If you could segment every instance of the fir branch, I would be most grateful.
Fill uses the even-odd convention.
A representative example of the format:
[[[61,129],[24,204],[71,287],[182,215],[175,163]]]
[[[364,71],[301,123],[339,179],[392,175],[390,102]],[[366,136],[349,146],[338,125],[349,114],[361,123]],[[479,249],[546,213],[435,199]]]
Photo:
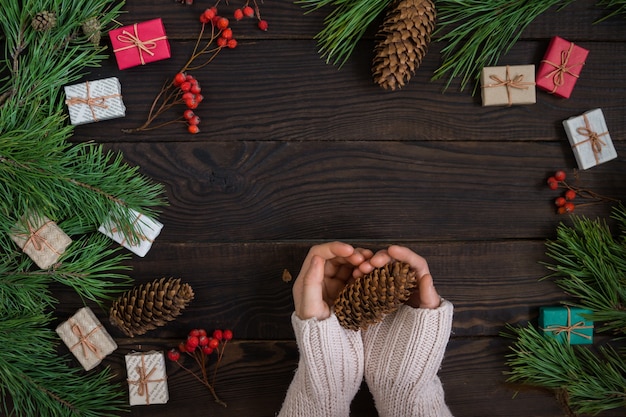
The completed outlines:
[[[341,67],[351,55],[367,29],[374,20],[391,4],[392,0],[296,0],[296,4],[299,4],[310,12],[325,7],[335,7],[324,19],[324,27],[315,37],[318,43],[320,53],[327,63],[331,62]]]
[[[611,11],[605,16],[599,19],[595,23],[599,23],[604,21],[608,19],[620,15],[624,15],[621,17],[626,17],[626,0],[599,0],[597,3],[598,6],[613,10]]]
[[[583,346],[572,346],[552,338],[543,337],[530,323],[527,327],[519,328],[509,325],[501,335],[516,340],[510,347],[511,352],[507,356],[506,364],[512,369],[506,373],[508,382],[517,382],[552,390],[567,403],[566,405],[576,413],[588,413],[594,415],[601,412],[624,407],[626,403],[626,393],[623,389],[626,385],[626,357],[610,347],[600,348],[597,356]]]
[[[488,1],[478,0],[441,0],[436,3],[439,17],[438,28],[432,36],[438,41],[449,43],[442,49],[443,63],[435,70],[432,80],[437,80],[447,76],[448,80],[444,89],[449,87],[453,79],[460,77],[460,90],[464,90],[470,82],[475,81],[474,94],[478,87],[478,81],[482,68],[496,65],[501,55],[506,54],[517,41],[526,27],[540,15],[554,6],[564,7],[575,0],[492,0]]]
[[[626,245],[613,237],[612,233],[606,222],[599,219],[593,220],[582,217],[572,216],[573,225],[571,227],[564,224],[558,226],[556,239],[546,242],[547,254],[555,263],[542,262],[552,273],[545,277],[555,279],[556,284],[568,294],[579,299],[580,306],[593,310],[592,320],[604,322],[604,326],[599,328],[600,331],[626,332]],[[615,216],[624,215],[624,208],[617,210]]]

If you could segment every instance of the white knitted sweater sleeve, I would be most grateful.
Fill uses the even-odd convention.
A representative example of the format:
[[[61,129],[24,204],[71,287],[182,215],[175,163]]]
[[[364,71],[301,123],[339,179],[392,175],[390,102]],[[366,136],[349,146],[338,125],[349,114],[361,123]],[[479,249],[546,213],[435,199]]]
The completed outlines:
[[[300,356],[298,367],[287,392],[286,397],[278,417],[349,417],[350,404],[360,387],[363,377],[363,346],[360,332],[348,330],[341,327],[335,315],[323,320],[312,319],[302,320],[293,313],[292,321]]]
[[[445,403],[442,385],[437,375],[441,364],[451,331],[453,311],[453,304],[443,299],[438,309],[417,309],[405,305],[382,321],[370,327],[363,332],[365,360],[365,379],[374,398],[380,417],[451,417],[452,415]]]

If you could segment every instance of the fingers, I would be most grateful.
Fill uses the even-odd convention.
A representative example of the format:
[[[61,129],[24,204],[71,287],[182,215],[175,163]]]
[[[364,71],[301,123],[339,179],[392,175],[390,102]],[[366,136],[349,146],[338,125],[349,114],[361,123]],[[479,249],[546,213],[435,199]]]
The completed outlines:
[[[328,305],[323,301],[324,281],[324,268],[325,260],[319,256],[313,255],[309,260],[307,269],[302,272],[300,278],[302,284],[294,287],[294,301],[296,313],[299,318],[305,320],[311,318],[315,318],[322,320],[330,316],[330,311]]]

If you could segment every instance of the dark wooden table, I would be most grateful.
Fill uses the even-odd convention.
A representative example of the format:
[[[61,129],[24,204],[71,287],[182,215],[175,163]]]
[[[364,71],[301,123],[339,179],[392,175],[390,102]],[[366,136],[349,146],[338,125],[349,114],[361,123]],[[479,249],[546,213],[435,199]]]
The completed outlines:
[[[441,43],[434,42],[421,68],[405,89],[388,93],[373,84],[370,71],[374,38],[368,34],[342,69],[326,64],[318,54],[314,36],[321,28],[327,9],[305,15],[301,7],[288,0],[268,0],[260,6],[270,31],[260,32],[251,19],[232,23],[239,47],[222,51],[212,63],[194,74],[200,81],[205,99],[197,112],[202,119],[201,134],[191,135],[179,124],[144,133],[124,134],[120,130],[141,124],[158,89],[185,64],[200,26],[196,16],[210,4],[201,0],[189,8],[169,0],[128,0],[119,22],[126,24],[162,17],[171,43],[172,59],[119,72],[113,57],[85,78],[119,77],[128,117],[77,127],[74,141],[93,140],[123,154],[143,174],[165,185],[168,203],[159,219],[166,225],[147,256],[129,261],[136,284],[162,277],[178,277],[192,286],[196,297],[180,318],[167,326],[131,340],[108,324],[106,310],[95,309],[121,347],[102,364],[112,366],[125,390],[124,354],[134,350],[167,349],[177,345],[191,328],[231,328],[235,333],[218,374],[217,390],[229,408],[217,406],[205,388],[186,373],[168,364],[169,403],[131,408],[131,416],[178,416],[191,415],[271,417],[279,410],[299,357],[290,323],[292,309],[291,284],[280,279],[285,268],[295,276],[310,245],[336,239],[378,250],[394,242],[410,247],[427,258],[440,293],[455,304],[454,332],[441,370],[447,401],[455,416],[562,416],[564,412],[550,393],[505,383],[507,341],[498,335],[506,323],[522,323],[535,319],[539,306],[557,303],[566,297],[551,281],[539,281],[547,272],[539,262],[545,259],[545,240],[554,236],[556,226],[569,218],[555,214],[552,193],[544,181],[557,168],[572,175],[577,165],[560,122],[597,106],[603,109],[619,158],[579,174],[581,185],[618,199],[626,195],[626,114],[626,21],[622,16],[593,25],[604,12],[591,0],[579,0],[560,11],[551,10],[531,24],[500,64],[538,64],[552,35],[559,35],[590,50],[589,57],[571,99],[564,100],[539,91],[535,106],[481,107],[480,97],[458,89],[456,82],[443,94],[443,82],[429,81],[440,62]],[[354,417],[377,416],[365,384],[353,404]],[[68,290],[58,289],[60,319],[74,312],[82,303]],[[610,206],[600,205],[578,210],[581,215],[607,217]],[[230,14],[238,2],[220,6]]]

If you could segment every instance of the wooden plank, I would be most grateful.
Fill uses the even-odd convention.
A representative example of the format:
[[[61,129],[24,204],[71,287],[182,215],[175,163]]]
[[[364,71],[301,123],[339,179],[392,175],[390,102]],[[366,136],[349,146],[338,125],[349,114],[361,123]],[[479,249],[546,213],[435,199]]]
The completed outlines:
[[[214,402],[212,397],[205,387],[187,373],[168,361],[167,366],[170,399],[168,404],[131,407],[131,416],[153,416],[190,415],[202,412],[216,417],[238,415],[249,417],[273,417],[279,410],[297,364],[298,354],[294,341],[234,341],[228,345],[217,375],[215,386],[220,397],[229,407],[224,408]],[[552,417],[565,414],[550,392],[506,383],[505,356],[508,352],[508,341],[502,338],[455,338],[449,343],[440,375],[446,394],[446,401],[455,417],[469,417],[493,415],[515,417]],[[159,350],[168,349],[167,340],[151,339],[139,344],[121,340],[119,349],[104,361],[118,374],[116,379],[122,390],[127,386],[123,355],[137,348],[146,351],[153,349]],[[352,417],[372,417],[377,415],[367,385],[363,384],[352,405]],[[191,369],[197,369],[188,356],[183,363]],[[603,414],[609,417],[621,415],[622,410]]]
[[[110,147],[123,152],[130,164],[140,166],[143,174],[165,185],[169,202],[161,218],[166,225],[159,239],[169,242],[217,242],[339,238],[343,239],[450,240],[543,238],[552,234],[555,226],[564,217],[555,214],[553,201],[560,193],[548,189],[544,181],[555,169],[575,166],[573,154],[563,138],[562,143],[483,141],[448,142],[335,142],[217,142],[208,144],[193,142],[168,143],[122,143]],[[624,164],[613,161],[580,173],[579,184],[604,195],[616,198],[625,195]],[[580,208],[580,213],[592,216],[608,214],[607,204]],[[619,156],[626,153],[625,143],[616,142]]]
[[[173,324],[148,332],[147,337],[172,338],[184,338],[191,328],[232,328],[239,339],[293,339],[290,318],[293,308],[291,289],[292,283],[282,282],[282,273],[285,268],[296,278],[310,244],[305,242],[292,242],[188,244],[165,244],[158,240],[144,259],[135,258],[127,264],[133,268],[131,275],[137,284],[163,277],[177,277],[190,284],[195,291],[195,298]],[[545,249],[543,241],[502,241],[444,242],[429,241],[425,242],[402,242],[427,258],[440,294],[455,304],[454,330],[455,336],[496,336],[507,323],[523,323],[535,319],[539,306],[559,303],[566,298],[553,282],[539,280],[549,272],[539,262],[547,259],[544,255]],[[82,302],[67,288],[55,287],[55,294],[60,301],[55,314],[59,321],[64,320],[82,306]],[[115,337],[124,337],[120,330],[108,326],[108,302],[104,308],[94,307],[94,311]],[[378,250],[393,242],[377,241],[353,241],[354,245]]]
[[[305,41],[243,43],[235,50],[223,50],[210,65],[194,73],[203,89],[205,99],[196,111],[202,120],[200,134],[188,135],[183,122],[142,133],[124,134],[120,130],[139,127],[147,118],[151,102],[165,81],[181,68],[191,52],[192,42],[174,42],[172,59],[118,72],[113,57],[86,77],[90,79],[118,76],[127,109],[125,118],[99,122],[97,128],[90,124],[76,127],[74,141],[94,140],[98,142],[143,141],[147,142],[248,140],[261,141],[344,141],[348,140],[371,141],[464,141],[469,138],[482,141],[553,141],[565,138],[561,121],[596,107],[602,107],[614,141],[626,136],[626,129],[622,115],[626,107],[626,81],[622,75],[626,69],[626,43],[580,43],[592,51],[571,98],[566,100],[538,90],[536,104],[510,107],[481,107],[480,91],[472,98],[472,86],[460,93],[454,85],[442,95],[445,80],[430,82],[433,72],[439,64],[438,48],[432,49],[406,88],[391,93],[373,84],[371,73],[372,42],[362,42],[353,56],[340,71],[317,58],[315,42]],[[501,60],[502,64],[539,64],[548,40],[520,42]],[[181,105],[163,116],[162,122],[180,118],[185,107]]]

